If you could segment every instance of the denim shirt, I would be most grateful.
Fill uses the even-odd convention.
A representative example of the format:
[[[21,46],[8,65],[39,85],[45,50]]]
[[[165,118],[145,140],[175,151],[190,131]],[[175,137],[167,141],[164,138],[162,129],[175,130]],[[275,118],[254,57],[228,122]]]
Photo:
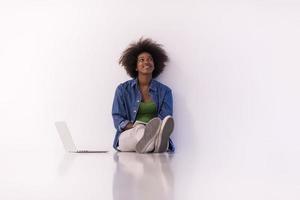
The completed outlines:
[[[119,137],[121,133],[129,122],[134,123],[136,119],[137,114],[142,97],[139,88],[137,79],[132,79],[120,84],[117,88],[115,92],[112,109],[112,114],[114,125],[117,131],[113,142],[113,146],[116,150],[119,145]],[[173,103],[172,92],[170,88],[163,84],[153,79],[152,78],[149,89],[150,96],[155,103],[156,104],[158,117],[162,120],[169,115],[173,116]],[[170,138],[169,140],[169,151],[174,152],[175,150],[175,146]]]

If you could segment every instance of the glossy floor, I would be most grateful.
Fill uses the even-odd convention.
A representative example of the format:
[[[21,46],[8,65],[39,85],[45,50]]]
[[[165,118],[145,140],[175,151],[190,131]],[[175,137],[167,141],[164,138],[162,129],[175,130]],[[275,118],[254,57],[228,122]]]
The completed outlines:
[[[198,153],[152,154],[118,153],[114,151],[104,154],[51,154],[44,152],[2,153],[0,187],[1,185],[0,199],[53,199],[93,199],[136,200],[147,199],[151,200],[186,199],[204,200],[223,199],[260,199],[264,200],[269,199],[300,199],[300,163],[297,155],[269,155],[259,154],[246,156],[237,154],[233,156],[217,153],[204,154]]]

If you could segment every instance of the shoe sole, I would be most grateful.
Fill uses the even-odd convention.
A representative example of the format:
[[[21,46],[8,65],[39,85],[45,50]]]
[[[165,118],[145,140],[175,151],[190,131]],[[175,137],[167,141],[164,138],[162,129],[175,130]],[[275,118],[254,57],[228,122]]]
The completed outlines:
[[[154,125],[154,122],[151,122],[147,124],[146,125],[145,131],[143,136],[139,142],[137,143],[136,147],[136,151],[139,153],[145,153],[146,150],[153,141],[158,133],[160,129],[160,123],[161,123],[159,119],[156,119],[156,123]],[[155,130],[153,127],[154,126],[156,126],[156,131],[152,131]]]
[[[169,138],[172,132],[173,132],[174,126],[174,119],[171,117],[162,123],[165,123],[161,125],[162,129],[159,136],[158,134],[158,137],[157,144],[155,144],[155,153],[161,153],[166,151],[167,150],[167,146],[169,141]]]

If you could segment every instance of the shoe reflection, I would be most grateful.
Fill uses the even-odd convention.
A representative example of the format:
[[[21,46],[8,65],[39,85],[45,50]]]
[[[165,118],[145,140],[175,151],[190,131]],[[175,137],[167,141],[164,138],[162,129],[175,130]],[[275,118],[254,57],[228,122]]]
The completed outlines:
[[[166,200],[173,199],[173,192],[174,178],[171,166],[171,162],[173,154],[169,154],[165,153],[161,154],[142,154],[126,152],[116,152],[114,155],[114,159],[116,163],[116,169],[114,174],[113,185],[113,196],[114,200],[139,200],[143,199],[156,200]]]

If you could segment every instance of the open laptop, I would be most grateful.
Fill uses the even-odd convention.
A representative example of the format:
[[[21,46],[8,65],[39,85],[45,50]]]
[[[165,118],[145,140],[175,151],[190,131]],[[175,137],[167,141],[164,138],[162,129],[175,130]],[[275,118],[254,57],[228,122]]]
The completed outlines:
[[[91,150],[79,150],[77,149],[73,140],[70,132],[67,126],[66,122],[62,121],[58,121],[54,123],[58,132],[61,140],[65,149],[67,152],[78,153],[105,153],[109,151]]]

